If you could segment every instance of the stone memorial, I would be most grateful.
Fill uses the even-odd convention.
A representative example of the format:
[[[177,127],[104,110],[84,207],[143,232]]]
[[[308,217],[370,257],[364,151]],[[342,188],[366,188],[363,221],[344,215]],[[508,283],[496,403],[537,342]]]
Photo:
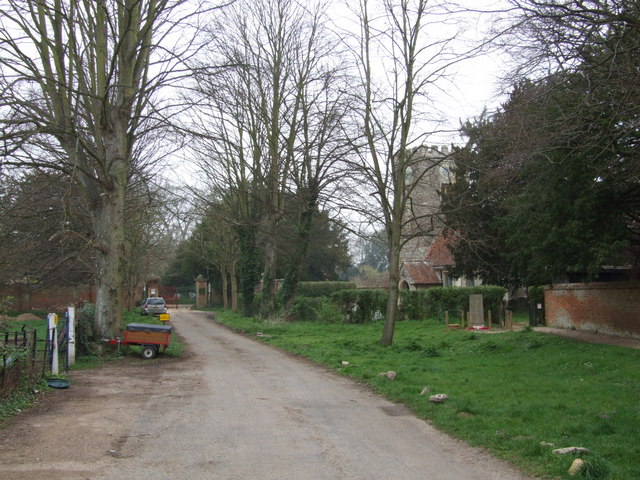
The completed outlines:
[[[469,297],[469,327],[484,326],[484,319],[483,296],[480,294],[471,294]]]

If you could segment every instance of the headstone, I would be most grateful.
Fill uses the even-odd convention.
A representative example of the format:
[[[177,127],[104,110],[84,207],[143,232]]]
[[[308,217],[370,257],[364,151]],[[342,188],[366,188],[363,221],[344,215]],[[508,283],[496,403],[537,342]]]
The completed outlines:
[[[483,299],[482,294],[471,294],[469,297],[470,313],[469,326],[471,327],[484,325],[484,318]]]

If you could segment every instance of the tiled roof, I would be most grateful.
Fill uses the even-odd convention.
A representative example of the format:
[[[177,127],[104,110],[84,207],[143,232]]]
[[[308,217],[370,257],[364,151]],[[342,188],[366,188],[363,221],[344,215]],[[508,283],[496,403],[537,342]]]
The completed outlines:
[[[425,260],[435,267],[456,265],[454,259],[448,247],[448,240],[444,235],[440,235],[435,240],[427,252]]]
[[[417,285],[441,285],[442,283],[435,271],[432,265],[428,262],[405,262],[402,267],[401,276],[405,278],[410,284]]]

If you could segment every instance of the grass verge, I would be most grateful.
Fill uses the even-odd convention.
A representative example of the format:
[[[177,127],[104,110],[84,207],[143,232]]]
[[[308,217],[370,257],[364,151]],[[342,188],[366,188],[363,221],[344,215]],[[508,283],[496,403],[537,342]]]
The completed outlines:
[[[555,478],[581,478],[599,480],[637,480],[640,476],[640,402],[640,351],[621,347],[581,343],[528,330],[502,333],[475,333],[457,330],[446,331],[438,321],[405,321],[397,324],[393,346],[385,348],[378,344],[383,324],[345,325],[302,322],[289,323],[251,319],[227,312],[218,312],[217,321],[258,338],[262,341],[307,358],[368,385],[389,399],[407,405],[418,416],[428,420],[437,427],[473,445],[482,447],[533,475]],[[582,456],[589,466],[576,477],[569,477],[567,471],[575,457],[553,453],[552,449],[572,446],[585,447],[590,451]],[[446,393],[450,399],[442,404],[429,403],[428,395]],[[391,370],[398,372],[393,382],[379,374]],[[420,394],[426,386],[431,391],[427,396]]]

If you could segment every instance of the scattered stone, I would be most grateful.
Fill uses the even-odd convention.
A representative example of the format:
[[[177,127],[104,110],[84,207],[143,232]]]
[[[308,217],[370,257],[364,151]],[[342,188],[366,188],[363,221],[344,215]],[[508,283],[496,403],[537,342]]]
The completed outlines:
[[[429,397],[429,402],[434,403],[441,403],[445,402],[448,398],[448,394],[437,394]]]
[[[575,447],[569,447],[561,448],[553,450],[553,453],[564,455],[568,454],[585,453],[589,453],[589,449],[582,447],[577,447],[573,446]]]
[[[578,458],[573,461],[568,471],[569,476],[574,476],[580,473],[581,471],[585,466],[585,461],[579,458]]]
[[[268,334],[264,334],[263,332],[256,332],[256,334],[254,334],[258,337],[265,338],[272,338],[272,335]]]
[[[427,395],[425,394],[430,393],[430,391],[429,387],[425,387],[421,392],[420,395]]]
[[[457,415],[460,418],[472,418],[476,415],[472,414],[474,413],[464,411],[458,412]]]
[[[342,361],[341,363],[343,366],[347,366],[351,363],[347,361]]]
[[[542,441],[540,442],[540,446],[552,448],[555,447],[555,444],[550,442]]]
[[[388,378],[390,381],[394,380],[397,375],[397,372],[393,371],[389,371],[387,372],[383,372],[378,375],[379,376],[384,376]]]

